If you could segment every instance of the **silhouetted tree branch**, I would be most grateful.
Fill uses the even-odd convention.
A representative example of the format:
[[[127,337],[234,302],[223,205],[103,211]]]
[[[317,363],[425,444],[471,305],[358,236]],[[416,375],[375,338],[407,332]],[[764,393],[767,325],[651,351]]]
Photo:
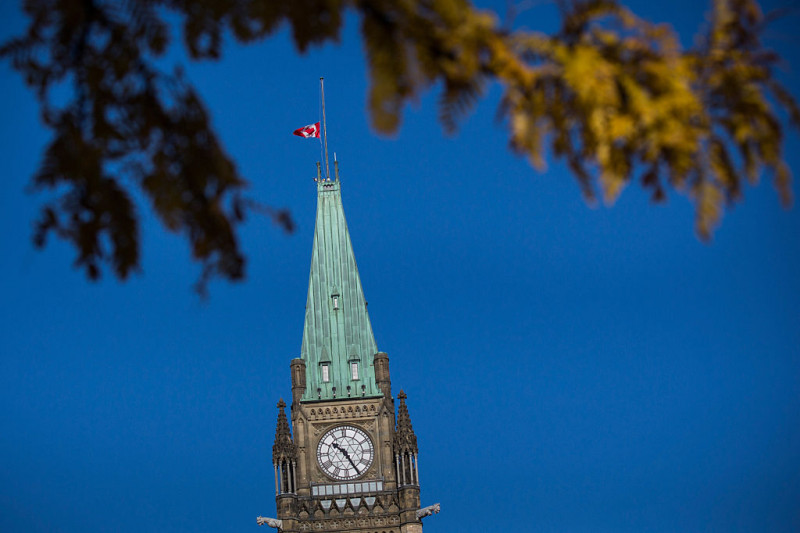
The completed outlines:
[[[452,132],[492,81],[502,85],[503,94],[499,115],[508,126],[511,148],[542,170],[546,150],[566,161],[590,201],[599,195],[609,204],[635,178],[660,201],[668,186],[691,197],[696,205],[698,235],[709,239],[726,206],[742,196],[742,185],[770,173],[785,205],[790,203],[790,172],[783,158],[782,114],[792,125],[800,125],[800,111],[793,97],[773,76],[779,56],[762,45],[760,35],[768,20],[755,0],[713,0],[710,19],[693,48],[684,49],[669,26],[650,24],[613,0],[561,0],[562,27],[552,35],[501,27],[495,14],[475,9],[467,0],[299,0],[284,3],[255,0],[27,0],[23,6],[31,21],[25,34],[4,44],[0,49],[39,97],[44,121],[54,134],[32,183],[37,187],[63,191],[58,199],[44,206],[33,240],[41,246],[50,232],[73,243],[78,253],[76,262],[94,280],[106,262],[122,280],[139,267],[138,219],[130,191],[140,188],[167,229],[187,236],[194,257],[204,265],[200,288],[213,276],[241,279],[245,264],[236,231],[253,203],[242,195],[246,185],[215,135],[202,101],[180,72],[164,73],[154,66],[169,44],[165,12],[175,13],[182,22],[184,43],[193,59],[219,59],[225,31],[244,43],[264,38],[286,23],[299,50],[338,39],[346,10],[359,13],[370,73],[369,107],[374,128],[385,134],[398,129],[406,102],[434,84],[441,83],[440,120],[446,132]],[[73,99],[56,106],[48,96],[53,87],[66,82],[73,85]],[[289,232],[294,227],[287,212],[261,209]]]

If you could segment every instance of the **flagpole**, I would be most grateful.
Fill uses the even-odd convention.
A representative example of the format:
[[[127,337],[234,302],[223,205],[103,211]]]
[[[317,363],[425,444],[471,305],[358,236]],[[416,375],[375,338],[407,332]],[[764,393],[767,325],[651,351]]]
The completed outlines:
[[[322,102],[323,128],[325,160],[326,177],[329,182],[330,180],[330,175],[328,157],[327,133],[326,128],[325,104],[324,89],[324,78],[320,76],[320,81]]]

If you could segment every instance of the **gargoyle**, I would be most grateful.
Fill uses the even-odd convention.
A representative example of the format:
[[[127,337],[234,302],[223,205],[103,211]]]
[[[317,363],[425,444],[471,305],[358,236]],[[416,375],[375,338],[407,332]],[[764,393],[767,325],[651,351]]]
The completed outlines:
[[[270,527],[281,529],[283,525],[282,520],[267,517],[257,516],[257,523],[259,526],[267,524]]]
[[[431,505],[416,511],[416,515],[417,519],[421,519],[430,515],[440,513],[440,503],[435,504]]]

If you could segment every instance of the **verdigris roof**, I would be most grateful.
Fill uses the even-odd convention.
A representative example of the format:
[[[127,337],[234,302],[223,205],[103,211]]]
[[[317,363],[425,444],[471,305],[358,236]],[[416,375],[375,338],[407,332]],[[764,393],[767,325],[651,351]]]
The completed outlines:
[[[317,180],[317,210],[301,356],[306,362],[306,388],[302,401],[329,400],[336,398],[381,396],[381,392],[376,385],[373,358],[377,351],[343,209],[339,176],[334,180]],[[351,363],[357,363],[358,379],[353,379]],[[328,365],[327,373],[328,381],[324,380],[323,366]]]

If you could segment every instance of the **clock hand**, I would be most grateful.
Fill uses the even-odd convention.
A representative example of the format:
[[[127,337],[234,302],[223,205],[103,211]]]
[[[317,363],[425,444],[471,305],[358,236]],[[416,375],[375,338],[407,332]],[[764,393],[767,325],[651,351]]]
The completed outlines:
[[[354,462],[350,457],[349,455],[345,454],[346,457],[352,466],[353,466],[357,473],[359,472],[358,468]]]
[[[347,451],[334,442],[333,446],[341,452],[355,469],[358,474],[359,472],[358,468],[352,459],[349,455]]]

